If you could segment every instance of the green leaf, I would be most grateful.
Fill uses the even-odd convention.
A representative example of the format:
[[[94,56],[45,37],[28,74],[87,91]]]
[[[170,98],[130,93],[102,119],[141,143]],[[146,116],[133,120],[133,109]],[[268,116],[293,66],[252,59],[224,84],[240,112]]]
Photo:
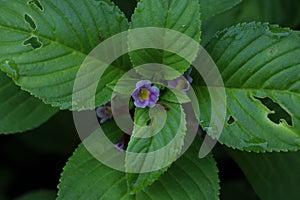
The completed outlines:
[[[200,141],[198,139],[185,154],[173,164],[169,170],[156,182],[142,191],[134,195],[130,195],[127,189],[126,178],[125,173],[109,168],[98,161],[90,155],[83,145],[80,145],[68,162],[64,169],[59,185],[58,200],[65,199],[91,199],[89,200],[103,199],[169,199],[179,200],[186,199],[196,199],[213,200],[218,199],[219,189],[219,183],[216,164],[212,156],[210,155],[202,159],[197,159],[198,149],[200,145]]]
[[[300,40],[299,33],[273,25],[257,23],[252,23],[248,24],[240,24],[225,30],[221,32],[208,44],[206,48],[216,63],[221,73],[224,82],[227,95],[227,122],[218,141],[230,147],[237,148],[243,150],[259,152],[270,151],[294,151],[300,149],[300,115],[298,107],[300,100]],[[201,118],[207,126],[210,118],[210,104],[209,97],[206,88],[202,86],[194,86],[200,104]],[[273,101],[273,107],[267,104],[266,100]],[[275,113],[279,106],[280,112]],[[273,115],[277,117],[270,117]]]
[[[200,140],[197,138],[193,145],[189,149],[185,154],[174,163],[172,165],[170,169],[156,182],[149,187],[137,194],[137,199],[172,199],[176,200],[187,199],[200,199],[207,200],[209,199],[214,200],[218,199],[219,191],[219,182],[217,174],[218,170],[215,162],[212,155],[208,155],[208,156],[202,159],[198,159],[198,151],[200,147]]]
[[[300,162],[300,152],[276,153],[257,154],[253,153],[248,153],[230,150],[229,153],[234,159],[240,167],[246,176],[252,186],[261,199],[270,200],[278,200],[283,199],[296,200],[300,198],[299,187],[298,187],[300,180],[299,168]]]
[[[243,0],[240,4],[227,11],[217,15],[207,20],[203,21],[202,32],[202,44],[204,45],[214,36],[216,32],[222,30],[227,27],[233,26],[239,23],[256,21],[259,22],[268,22],[273,24],[277,24],[283,27],[297,28],[300,22],[300,15],[298,9],[300,5],[300,1],[296,0],[291,0],[287,1],[281,0]]]
[[[168,88],[168,90],[164,91],[164,93],[160,95],[160,99],[168,101],[174,103],[187,103],[191,102],[190,98],[186,94],[179,90],[178,89]]]
[[[55,200],[56,196],[56,192],[51,190],[36,190],[38,191],[33,191],[25,194],[15,199],[18,200],[42,200],[40,199],[47,200]]]
[[[128,185],[131,191],[134,193],[145,188],[159,178],[159,176],[165,172],[170,164],[175,161],[181,152],[184,142],[184,138],[186,130],[186,122],[185,115],[181,106],[178,104],[161,101],[160,102],[165,108],[156,106],[156,107],[149,109],[136,108],[134,122],[135,123],[132,136],[128,145],[127,151],[136,153],[140,153],[140,157],[135,154],[126,154],[125,166],[127,171],[133,171],[136,173],[130,173],[127,175]]]
[[[15,85],[13,81],[2,72],[0,70],[0,111],[0,134],[5,134],[21,132],[32,129],[37,127],[48,120],[52,116],[57,112],[57,109],[53,108],[50,106],[46,105],[41,101],[25,92]]]
[[[281,26],[296,27],[299,25],[300,20],[300,16],[298,12],[297,13],[300,3],[298,0],[291,0],[287,1],[279,0],[266,0],[262,1],[258,0],[243,0],[243,2],[236,7],[234,12],[238,14],[234,17],[237,22],[242,22],[259,21],[272,23],[277,24]]]
[[[226,181],[222,182],[221,186],[220,199],[225,200],[239,199],[248,200],[259,200],[259,198],[251,187],[251,186],[247,181],[245,178],[244,179],[238,180],[233,179],[235,180]]]
[[[200,0],[201,19],[204,21],[218,14],[230,9],[238,4],[242,2],[242,0]]]
[[[143,49],[130,53],[131,59],[135,66],[139,66],[143,64],[155,63],[162,64],[172,68],[182,74],[189,68],[191,63],[196,56],[198,49],[198,45],[191,45],[190,41],[195,41],[200,44],[200,15],[199,0],[142,0],[139,1],[132,17],[132,21],[130,27],[131,29],[153,27],[165,28],[166,29],[154,30],[145,30],[144,34],[137,35],[132,30],[129,35],[129,48],[131,51],[139,47]],[[157,65],[145,70],[137,69],[139,73],[147,77],[151,77],[154,72],[153,78],[173,79],[179,76],[178,73],[173,74],[168,70],[163,70]],[[168,35],[168,29],[176,31],[178,35]],[[187,56],[183,57],[179,56],[179,52],[185,52]],[[179,35],[179,32],[190,38],[186,39]],[[173,52],[168,51],[173,49]]]
[[[30,1],[18,0],[12,1],[4,0],[0,2],[0,26],[1,30],[0,35],[0,68],[14,79],[15,83],[23,89],[42,99],[45,103],[65,109],[71,109],[72,105],[72,99],[73,85],[78,70],[83,61],[93,48],[99,44],[102,40],[128,29],[128,23],[121,11],[108,0],[94,1],[89,0],[77,1],[65,0],[67,1]],[[106,89],[105,85],[111,81],[113,76],[117,78],[123,74],[119,72],[130,66],[129,57],[126,56],[112,64],[116,67],[110,67],[107,73],[107,77],[102,79],[97,91],[96,98],[96,103],[100,105],[107,102],[107,98],[102,100],[105,97],[110,96],[111,90]],[[94,73],[90,72],[85,74],[87,81]]]

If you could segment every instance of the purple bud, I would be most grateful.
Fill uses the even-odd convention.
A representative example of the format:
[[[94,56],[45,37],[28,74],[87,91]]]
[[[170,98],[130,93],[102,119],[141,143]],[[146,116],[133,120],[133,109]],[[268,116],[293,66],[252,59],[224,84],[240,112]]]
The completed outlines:
[[[181,76],[173,80],[169,81],[168,82],[168,86],[171,88],[177,89],[183,92],[184,93],[186,93],[190,88],[190,82],[183,76]]]
[[[100,121],[101,124],[108,120],[109,119],[113,118],[112,117],[112,115],[111,102],[109,102],[103,106],[99,107],[96,109],[96,113],[98,117],[98,118],[102,119]]]
[[[131,136],[127,134],[123,134],[125,135],[122,135],[121,139],[114,145],[115,147],[116,148],[121,151],[124,152],[127,148],[128,144],[130,140],[130,138]]]

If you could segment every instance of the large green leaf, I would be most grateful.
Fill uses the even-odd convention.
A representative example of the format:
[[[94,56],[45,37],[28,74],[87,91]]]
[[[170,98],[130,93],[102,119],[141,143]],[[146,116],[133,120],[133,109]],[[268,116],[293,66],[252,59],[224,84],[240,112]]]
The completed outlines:
[[[268,22],[273,24],[277,24],[283,27],[288,27],[297,28],[300,23],[300,15],[298,9],[300,5],[300,1],[296,0],[247,0],[243,0],[242,2],[233,8],[211,18],[207,20],[203,20],[202,33],[202,44],[204,45],[214,36],[216,32],[225,28],[244,22],[250,22],[254,21],[261,22]]]
[[[226,181],[222,182],[221,187],[220,195],[220,199],[225,200],[239,199],[248,200],[259,200],[259,198],[251,187],[251,186],[247,181],[246,179],[238,180],[232,179],[234,180]]]
[[[230,150],[229,152],[230,154],[238,164],[241,168],[256,192],[260,197],[261,199],[268,200],[278,200],[282,199],[297,200],[300,198],[299,188],[300,176],[299,172],[300,158],[300,152],[276,153],[257,154],[253,153],[248,153]]]
[[[197,159],[199,144],[199,140],[179,159],[171,167],[159,180],[144,190],[134,195],[129,194],[127,186],[125,173],[111,169],[102,164],[90,155],[83,145],[80,145],[68,162],[64,169],[59,185],[58,200],[63,199],[110,199],[114,200],[121,199],[166,199],[175,200],[190,199],[192,200],[196,199],[211,200],[218,199],[219,188],[216,163],[211,155],[208,156],[202,159]]]
[[[151,184],[158,179],[161,174],[165,172],[170,164],[175,161],[177,157],[181,152],[182,147],[184,143],[184,138],[186,130],[186,122],[185,115],[181,106],[178,104],[161,101],[160,103],[166,107],[168,111],[165,111],[163,107],[157,107],[149,109],[144,109],[136,108],[134,120],[135,125],[134,127],[132,136],[128,145],[127,151],[141,154],[140,156],[129,154],[126,155],[126,159],[125,166],[128,171],[134,171],[137,173],[129,173],[127,177],[129,188],[134,192],[136,192]],[[151,112],[151,116],[149,116],[149,112]]]
[[[29,1],[19,0],[12,1],[6,0],[0,1],[0,26],[1,30],[0,35],[0,68],[15,80],[17,85],[19,85],[25,90],[40,98],[46,103],[65,109],[70,109],[72,106],[72,94],[74,81],[78,70],[82,62],[94,47],[100,43],[100,41],[118,33],[127,30],[128,23],[125,17],[117,7],[107,0],[94,1],[94,0],[73,1],[69,0],[64,1],[36,0]],[[108,101],[107,97],[111,95],[111,90],[105,88],[105,84],[111,82],[113,77],[118,77],[122,75],[122,70],[131,65],[128,57],[114,62],[115,67],[110,67],[107,72],[107,76],[101,80],[101,84],[98,88],[96,98],[97,105],[100,105]],[[87,80],[93,75],[93,71],[84,75]]]
[[[298,150],[300,147],[300,115],[298,107],[300,103],[300,40],[299,33],[273,25],[257,23],[251,23],[249,24],[242,24],[232,27],[221,32],[208,44],[206,48],[216,63],[222,75],[227,95],[227,121],[219,141],[231,147],[249,151],[277,151]],[[210,117],[210,105],[209,96],[205,88],[194,86],[200,103],[201,117],[207,127]],[[273,106],[268,105],[267,101],[271,101]]]
[[[50,106],[46,105],[38,99],[29,95],[28,93],[21,90],[15,85],[13,81],[2,72],[0,70],[0,111],[0,134],[4,133],[4,134],[21,132],[32,129],[40,125],[46,121],[57,112],[57,109],[53,108]]]
[[[242,2],[242,0],[200,0],[201,19],[204,20],[206,20],[216,15],[225,11]],[[135,1],[139,1],[141,0],[137,0]]]
[[[204,21],[212,17],[229,9],[242,2],[242,0],[200,0],[201,16],[202,21]]]
[[[136,52],[132,52],[130,55],[131,59],[135,66],[151,63],[157,63],[166,65],[176,70],[182,74],[185,71],[190,67],[190,64],[195,57],[198,49],[198,45],[191,45],[191,41],[200,42],[200,15],[199,0],[140,0],[138,3],[132,18],[130,28],[134,29],[139,28],[154,27],[165,28],[164,30],[158,31],[149,31],[145,30],[145,34],[137,36],[133,31],[129,36],[129,46],[130,50],[135,49],[138,45],[144,48]],[[164,79],[172,79],[178,77],[178,75],[171,75],[164,71],[160,70],[158,66],[154,66],[149,69],[152,74],[156,69],[157,73],[154,75]],[[190,37],[182,42],[183,36],[177,35],[170,37],[168,35],[168,28]],[[178,56],[179,52],[184,52],[188,52],[189,58]],[[138,69],[139,72],[145,76],[150,75],[146,71]],[[148,46],[142,46],[142,44],[147,44]],[[168,51],[172,49],[172,53]]]

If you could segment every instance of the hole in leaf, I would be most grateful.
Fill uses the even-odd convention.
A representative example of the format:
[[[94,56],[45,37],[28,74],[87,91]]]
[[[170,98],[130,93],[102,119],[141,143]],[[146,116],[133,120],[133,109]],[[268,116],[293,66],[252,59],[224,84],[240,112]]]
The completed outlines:
[[[24,18],[25,20],[34,31],[36,29],[36,25],[34,21],[31,16],[30,16],[27,14],[25,14]]]
[[[32,37],[28,39],[23,42],[23,45],[31,45],[31,46],[33,49],[37,49],[41,47],[42,45],[42,44],[38,39],[37,37],[33,36]]]
[[[152,126],[153,124],[154,118],[150,118],[152,119],[148,119],[147,123],[146,121],[146,126]]]
[[[268,118],[273,122],[277,124],[280,124],[284,119],[286,122],[289,126],[293,126],[293,123],[291,115],[283,108],[277,103],[272,100],[272,99],[268,97],[262,98],[254,96],[254,98],[258,100],[271,111],[273,112],[268,114]]]
[[[28,1],[28,4],[31,5],[32,4],[36,6],[40,11],[44,11],[44,8],[39,0],[32,0]]]
[[[227,124],[230,125],[234,123],[235,121],[235,120],[231,115],[227,121]]]

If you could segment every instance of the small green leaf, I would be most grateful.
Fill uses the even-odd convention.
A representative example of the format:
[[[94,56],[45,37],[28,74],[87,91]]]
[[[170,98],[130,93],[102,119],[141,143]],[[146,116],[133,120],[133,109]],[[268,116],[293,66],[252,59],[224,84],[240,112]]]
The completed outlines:
[[[32,1],[16,0],[14,1],[4,0],[0,2],[0,26],[1,30],[0,35],[0,62],[9,62],[10,64],[5,66],[1,65],[1,69],[14,79],[17,85],[41,99],[46,103],[64,109],[72,109],[72,96],[74,81],[80,66],[88,54],[103,40],[128,29],[128,24],[127,20],[121,11],[108,0],[92,1],[88,0],[76,1],[67,0],[65,1]],[[96,104],[100,105],[106,103],[111,94],[111,90],[105,88],[106,84],[120,77],[131,64],[128,56],[124,56],[113,63],[99,85],[96,95]],[[85,74],[87,79],[95,74],[91,71]],[[79,88],[83,90],[86,88]]]
[[[0,134],[5,134],[21,132],[32,129],[37,127],[46,121],[57,112],[57,109],[53,108],[49,105],[45,105],[42,101],[21,90],[15,85],[13,81],[2,72],[0,70],[0,111]]]
[[[202,159],[197,158],[200,142],[198,139],[182,157],[178,159],[164,175],[156,182],[150,186],[134,195],[130,195],[126,183],[126,174],[122,172],[109,168],[101,163],[89,154],[83,145],[79,146],[64,168],[64,171],[60,180],[58,196],[57,200],[72,199],[88,199],[92,200],[105,199],[136,199],[140,200],[149,199],[153,200],[162,199],[167,199],[180,200],[184,199],[191,200],[197,199],[210,200],[217,200],[219,192],[219,181],[218,179],[216,163],[211,155],[208,156]]]
[[[150,31],[145,29],[145,34],[137,36],[132,30],[129,35],[129,49],[131,50],[142,46],[143,50],[139,50],[130,53],[131,60],[135,66],[139,66],[143,64],[155,63],[165,65],[174,69],[177,73],[173,74],[168,70],[164,70],[157,66],[149,67],[149,70],[137,69],[139,73],[147,77],[155,77],[169,80],[178,77],[178,71],[181,75],[189,68],[191,63],[195,58],[198,51],[198,45],[191,45],[191,40],[200,43],[200,15],[199,0],[171,0],[167,1],[163,0],[142,0],[139,1],[132,17],[132,21],[130,27],[131,29],[152,27],[165,28],[163,29]],[[188,40],[178,35],[169,37],[168,33],[168,29],[184,34],[185,36],[189,36]],[[179,56],[179,52],[186,52],[188,56],[184,57]],[[170,48],[173,52],[168,51]]]
[[[127,171],[133,171],[136,173],[129,173],[127,176],[128,183],[130,190],[134,193],[143,189],[159,178],[159,176],[165,172],[170,164],[175,161],[177,157],[181,152],[182,147],[184,143],[184,138],[186,130],[186,124],[185,115],[181,106],[182,105],[163,101],[159,101],[164,107],[157,106],[150,109],[144,109],[136,108],[134,119],[135,123],[132,136],[128,145],[127,151],[141,154],[141,156],[137,156],[136,154],[126,154],[125,166]]]
[[[262,199],[271,200],[278,200],[285,199],[296,200],[300,198],[299,187],[298,187],[300,180],[299,168],[300,162],[300,152],[276,153],[257,154],[253,153],[248,153],[230,150],[229,153],[234,159],[240,167],[244,173],[257,194]]]
[[[224,82],[227,95],[227,120],[219,141],[231,147],[243,150],[259,152],[270,151],[294,151],[299,150],[300,130],[300,118],[298,106],[300,103],[300,59],[299,55],[300,51],[300,40],[299,33],[273,25],[257,23],[250,23],[248,24],[240,24],[225,30],[221,32],[208,44],[206,48],[216,63],[221,73]],[[201,113],[201,120],[205,121],[207,126],[210,118],[210,103],[209,96],[205,87],[200,83],[201,86],[194,86],[199,102]],[[268,98],[274,103],[272,108],[262,100]],[[270,117],[275,114],[277,117]],[[277,111],[281,113],[273,113]]]

